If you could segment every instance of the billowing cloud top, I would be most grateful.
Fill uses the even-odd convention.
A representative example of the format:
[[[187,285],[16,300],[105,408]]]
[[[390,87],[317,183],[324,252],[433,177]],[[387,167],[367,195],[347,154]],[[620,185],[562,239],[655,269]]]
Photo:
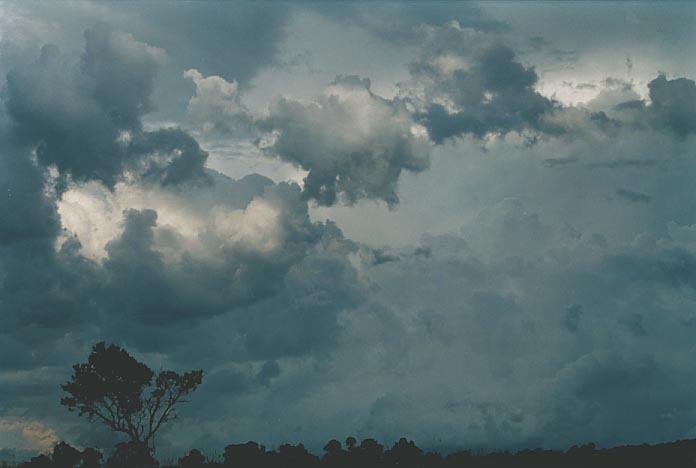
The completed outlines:
[[[270,134],[267,141],[260,143],[268,150],[308,171],[304,184],[305,196],[323,205],[333,205],[341,194],[349,204],[364,198],[380,199],[391,205],[398,203],[396,184],[403,169],[419,173],[429,166],[429,145],[423,134],[401,102],[382,98],[370,92],[370,79],[362,79],[356,76],[341,76],[335,79],[316,102],[306,104],[282,97],[271,104],[268,116],[259,120],[257,126]]]
[[[300,441],[318,451],[329,438],[374,437],[387,444],[404,435],[429,449],[559,447],[590,441],[603,445],[650,442],[690,437],[696,433],[693,346],[696,275],[696,215],[692,207],[696,132],[696,70],[692,65],[695,7],[679,4],[667,11],[650,3],[599,5],[557,5],[364,3],[145,3],[126,8],[119,3],[85,2],[55,3],[10,2],[0,5],[0,443],[0,460],[47,450],[58,441],[109,448],[115,436],[70,416],[58,406],[59,386],[97,340],[116,342],[153,367],[204,368],[205,381],[177,423],[165,429],[157,449],[162,456],[177,456],[194,445],[211,453],[229,443],[254,439],[269,445]]]

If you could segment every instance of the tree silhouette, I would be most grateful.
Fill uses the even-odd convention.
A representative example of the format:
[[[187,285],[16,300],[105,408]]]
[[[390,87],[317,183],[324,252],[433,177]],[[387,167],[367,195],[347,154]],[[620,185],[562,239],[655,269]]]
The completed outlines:
[[[81,452],[65,442],[61,442],[53,448],[52,457],[53,463],[59,468],[73,468],[81,462],[82,456]]]
[[[191,371],[181,374],[168,370],[160,371],[157,375],[146,365],[138,361],[121,348],[112,344],[107,347],[103,341],[94,345],[87,361],[73,365],[74,372],[70,381],[60,386],[69,395],[61,399],[61,404],[91,420],[98,420],[114,431],[126,434],[134,445],[140,444],[150,449],[154,446],[154,436],[164,423],[177,418],[176,406],[186,401],[184,398],[195,390],[202,383],[202,370]]]
[[[205,456],[197,449],[192,449],[189,454],[179,459],[179,466],[182,468],[200,468],[205,464],[206,460]]]
[[[130,441],[132,442],[124,442],[117,444],[114,450],[106,462],[105,468],[155,468],[159,467],[159,463],[152,455],[144,443]]]

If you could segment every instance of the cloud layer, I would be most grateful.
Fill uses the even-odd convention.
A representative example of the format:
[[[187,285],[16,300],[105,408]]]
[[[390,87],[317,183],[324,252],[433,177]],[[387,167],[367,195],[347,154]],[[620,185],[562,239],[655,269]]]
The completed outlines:
[[[582,7],[608,45],[598,47],[590,29],[571,51],[554,26],[565,18],[549,5],[543,25],[525,25],[516,6],[427,5],[321,5],[143,4],[127,10],[115,4],[81,2],[55,5],[25,3],[2,7],[0,145],[0,420],[0,446],[17,448],[5,458],[45,450],[59,438],[78,445],[113,446],[114,436],[65,414],[58,404],[59,385],[98,339],[119,343],[154,367],[205,368],[204,384],[158,447],[164,457],[194,446],[213,452],[228,443],[254,439],[269,445],[301,441],[318,451],[328,438],[375,437],[386,443],[405,435],[432,449],[560,447],[591,441],[607,445],[693,437],[696,425],[692,338],[696,281],[696,217],[692,209],[696,87],[688,70],[672,66],[685,44],[662,29],[664,53],[625,56],[628,43],[608,38],[609,25],[620,38],[634,30],[626,15],[596,18]],[[606,62],[605,53],[627,70],[580,65]],[[644,19],[643,6],[635,6],[635,21]],[[357,39],[372,46],[355,51]]]

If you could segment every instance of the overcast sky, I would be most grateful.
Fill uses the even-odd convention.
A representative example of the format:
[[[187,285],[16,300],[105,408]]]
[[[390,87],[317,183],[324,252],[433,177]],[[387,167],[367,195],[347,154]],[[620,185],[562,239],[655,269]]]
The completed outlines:
[[[373,437],[387,444],[405,435],[426,449],[563,447],[593,441],[603,446],[696,437],[696,146],[696,5],[687,3],[509,2],[500,3],[334,2],[36,2],[0,2],[0,460],[47,450],[60,439],[77,446],[111,447],[117,440],[105,429],[91,426],[59,406],[60,386],[97,340],[117,343],[154,368],[204,369],[204,382],[178,419],[158,437],[158,455],[179,455],[193,446],[217,454],[228,443],[255,440],[272,447],[282,442],[302,442],[317,453],[328,438]]]

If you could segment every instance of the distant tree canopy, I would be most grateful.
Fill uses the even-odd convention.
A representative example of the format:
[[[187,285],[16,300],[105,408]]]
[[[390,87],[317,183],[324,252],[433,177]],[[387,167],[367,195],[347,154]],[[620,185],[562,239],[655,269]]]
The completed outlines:
[[[69,395],[59,401],[71,411],[75,411],[91,420],[98,420],[114,431],[122,433],[129,437],[129,442],[151,448],[154,443],[154,436],[164,423],[177,418],[177,406],[186,401],[185,397],[193,392],[202,381],[203,370],[195,370],[181,374],[168,370],[162,370],[156,375],[148,366],[132,357],[124,349],[112,344],[107,347],[103,341],[93,346],[87,362],[74,365],[72,378],[60,387]]]
[[[52,456],[39,455],[19,468],[300,468],[621,468],[625,467],[636,468],[694,468],[696,464],[696,439],[655,445],[627,446],[603,449],[599,449],[592,443],[581,446],[574,446],[565,451],[535,449],[516,452],[473,453],[467,450],[446,454],[422,451],[413,441],[402,438],[390,448],[386,448],[373,439],[365,439],[359,444],[355,438],[351,437],[346,440],[345,449],[338,440],[331,440],[324,447],[324,454],[321,458],[311,453],[301,444],[294,445],[282,444],[274,450],[266,450],[265,446],[252,441],[226,446],[222,457],[207,458],[200,450],[193,449],[174,464],[160,465],[144,445],[131,442],[120,442],[111,453],[104,465],[100,464],[101,454],[98,450],[87,448],[81,452],[63,442],[55,446]]]

